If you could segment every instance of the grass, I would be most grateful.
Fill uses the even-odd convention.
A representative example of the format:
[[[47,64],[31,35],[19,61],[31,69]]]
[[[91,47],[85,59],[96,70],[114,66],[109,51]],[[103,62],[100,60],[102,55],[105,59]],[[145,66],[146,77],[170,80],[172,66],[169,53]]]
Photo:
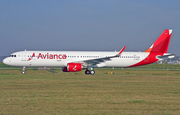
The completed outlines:
[[[116,69],[112,70],[108,69],[97,69],[95,75],[84,75],[84,71],[79,72],[75,73],[64,73],[59,70],[53,70],[58,73],[53,73],[43,70],[27,70],[25,75],[21,75],[21,70],[0,70],[0,114],[16,114],[20,115],[39,114],[96,114],[94,115],[103,114],[154,114],[158,115],[163,114],[173,115],[176,114],[180,114],[180,71],[158,71],[144,70],[146,71],[138,70],[122,70]],[[107,73],[111,71],[115,73],[111,75]]]

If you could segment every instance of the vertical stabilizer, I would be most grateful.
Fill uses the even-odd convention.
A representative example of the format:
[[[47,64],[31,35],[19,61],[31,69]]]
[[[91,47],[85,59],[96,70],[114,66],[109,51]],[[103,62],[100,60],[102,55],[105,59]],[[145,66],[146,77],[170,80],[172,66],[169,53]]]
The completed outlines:
[[[167,53],[168,48],[171,36],[172,32],[172,30],[171,29],[167,30],[169,29],[165,30],[164,31],[160,36],[149,49],[144,52],[146,52],[157,53],[163,55],[161,54]]]

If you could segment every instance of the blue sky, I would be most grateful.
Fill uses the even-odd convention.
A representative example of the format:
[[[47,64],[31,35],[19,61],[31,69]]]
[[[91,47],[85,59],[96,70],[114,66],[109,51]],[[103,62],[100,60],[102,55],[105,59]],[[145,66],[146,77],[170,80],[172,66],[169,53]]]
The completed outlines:
[[[179,36],[180,28],[180,0],[175,0],[171,1],[167,0],[153,0],[149,1],[139,0],[133,1],[135,0],[0,0],[0,56],[6,56],[16,51],[20,51],[25,49],[30,50],[59,50],[57,51],[65,50],[80,51],[84,50],[93,51],[110,51],[119,50],[126,45],[125,51],[145,51],[156,40],[165,29],[173,29],[173,33],[168,52],[180,54],[179,46],[180,42]]]

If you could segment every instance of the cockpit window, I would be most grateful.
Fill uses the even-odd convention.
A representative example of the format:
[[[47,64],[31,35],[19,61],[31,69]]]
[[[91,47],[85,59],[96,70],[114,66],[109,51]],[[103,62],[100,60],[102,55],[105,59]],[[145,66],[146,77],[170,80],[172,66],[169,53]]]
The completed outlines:
[[[10,57],[16,57],[16,55],[10,55]]]

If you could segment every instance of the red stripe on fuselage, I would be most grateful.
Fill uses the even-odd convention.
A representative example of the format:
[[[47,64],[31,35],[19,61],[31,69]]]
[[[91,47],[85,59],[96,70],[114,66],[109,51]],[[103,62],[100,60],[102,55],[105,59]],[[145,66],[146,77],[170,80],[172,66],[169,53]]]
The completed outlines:
[[[159,60],[155,58],[157,57],[156,56],[159,54],[155,53],[150,53],[145,59],[136,64],[130,66],[128,67],[132,67],[144,65],[153,63]]]

